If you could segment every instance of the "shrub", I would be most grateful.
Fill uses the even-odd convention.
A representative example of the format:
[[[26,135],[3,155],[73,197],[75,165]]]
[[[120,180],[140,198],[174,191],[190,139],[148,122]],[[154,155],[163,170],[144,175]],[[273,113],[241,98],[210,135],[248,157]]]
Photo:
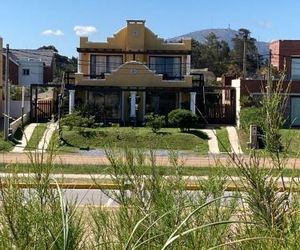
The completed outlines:
[[[164,126],[165,120],[165,116],[161,116],[156,114],[150,113],[151,114],[147,115],[146,120],[147,121],[146,124],[147,127],[151,127],[152,131],[155,133],[156,133]]]
[[[180,128],[181,131],[188,130],[193,127],[195,127],[197,120],[197,116],[192,113],[191,111],[183,109],[178,109],[171,111],[168,115],[168,120],[171,125]]]
[[[260,127],[262,127],[264,117],[262,113],[262,108],[258,107],[250,107],[248,108],[242,108],[240,114],[240,127],[246,131],[248,133],[249,133],[250,125],[256,125]]]
[[[88,103],[78,107],[76,109],[81,116],[85,117],[89,117],[93,116],[95,120],[95,122],[99,123],[102,122],[106,123],[106,120],[107,114],[104,106],[96,103]]]
[[[95,125],[95,121],[93,116],[89,117],[82,117],[79,112],[75,112],[67,115],[61,119],[61,125],[64,126],[68,126],[70,131],[71,129],[72,131],[73,127],[92,127]]]

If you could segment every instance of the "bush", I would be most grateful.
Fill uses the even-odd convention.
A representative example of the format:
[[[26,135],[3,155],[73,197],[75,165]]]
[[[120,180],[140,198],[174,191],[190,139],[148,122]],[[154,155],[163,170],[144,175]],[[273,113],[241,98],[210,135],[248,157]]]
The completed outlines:
[[[171,111],[168,115],[168,120],[171,125],[180,128],[181,131],[188,130],[193,127],[195,127],[197,120],[197,116],[192,113],[191,111],[183,109],[178,109]]]
[[[67,115],[61,119],[61,125],[64,126],[68,126],[70,131],[71,129],[72,131],[73,127],[94,127],[95,123],[94,117],[93,116],[89,117],[82,117],[79,112],[75,112]]]
[[[164,126],[165,120],[165,116],[161,116],[156,114],[150,113],[150,114],[146,116],[146,126],[151,128],[154,133],[156,133]]]
[[[106,120],[107,114],[104,106],[96,103],[88,103],[77,107],[76,112],[77,110],[79,114],[84,117],[89,117],[93,116],[95,121],[95,122],[99,123],[102,122],[106,123]]]
[[[258,107],[250,107],[248,108],[242,108],[240,112],[240,125],[241,129],[244,129],[248,134],[250,130],[250,125],[256,125],[260,127],[262,127],[264,117],[262,113],[262,108]]]

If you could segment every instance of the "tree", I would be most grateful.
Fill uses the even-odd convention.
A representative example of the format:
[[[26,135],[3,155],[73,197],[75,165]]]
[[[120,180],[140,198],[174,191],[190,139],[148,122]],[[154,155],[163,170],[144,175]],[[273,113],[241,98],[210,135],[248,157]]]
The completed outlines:
[[[232,66],[229,68],[237,70],[238,69],[237,73],[242,76],[243,65],[244,45],[244,41],[245,39],[246,51],[246,65],[247,75],[255,74],[262,63],[262,59],[258,52],[258,50],[255,43],[256,43],[256,39],[255,39],[250,36],[251,32],[247,29],[242,28],[238,30],[238,34],[232,39],[234,46],[231,52],[231,62]]]
[[[228,63],[230,56],[230,49],[226,41],[219,41],[217,36],[213,33],[209,33],[204,44],[201,44],[195,40],[192,40],[192,68],[207,68],[211,71],[215,73],[216,76],[220,76],[227,71]]]
[[[45,45],[43,46],[37,49],[39,49],[39,50],[43,49],[48,50],[52,50],[57,53],[58,51],[54,45],[50,45],[46,46]]]

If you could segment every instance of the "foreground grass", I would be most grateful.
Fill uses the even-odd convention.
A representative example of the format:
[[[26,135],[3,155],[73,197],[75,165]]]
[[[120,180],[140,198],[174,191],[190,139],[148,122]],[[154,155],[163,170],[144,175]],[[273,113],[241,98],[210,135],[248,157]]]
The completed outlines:
[[[228,132],[226,128],[225,127],[221,127],[221,128],[216,129],[216,131],[218,142],[220,152],[231,152],[231,145],[228,136]]]
[[[27,144],[25,148],[27,150],[33,150],[37,148],[39,143],[42,138],[45,131],[47,127],[47,124],[45,123],[41,123],[43,124],[39,124],[34,130],[32,135]]]
[[[67,128],[63,128],[63,138],[70,147],[85,149],[110,147],[119,148],[144,148],[178,150],[186,150],[200,153],[201,154],[207,154],[208,150],[208,144],[207,142],[208,138],[206,134],[197,129],[190,130],[189,132],[180,132],[180,130],[175,128],[165,128],[157,133],[153,133],[150,128],[145,128],[141,127],[137,128],[123,127],[110,127],[106,128],[82,129],[67,130]]]

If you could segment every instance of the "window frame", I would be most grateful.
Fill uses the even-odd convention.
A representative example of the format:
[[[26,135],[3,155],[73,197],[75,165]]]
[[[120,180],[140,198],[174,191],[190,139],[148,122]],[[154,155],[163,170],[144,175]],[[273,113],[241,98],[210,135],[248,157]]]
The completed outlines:
[[[149,55],[148,60],[148,65],[149,69],[156,71],[156,74],[163,74],[163,79],[166,80],[182,80],[183,76],[182,63],[182,57],[180,56],[171,56],[153,55]],[[168,76],[168,67],[167,63],[168,59],[174,59],[172,60],[179,59],[179,65],[178,67],[179,71],[179,75],[177,76]],[[153,69],[152,66],[154,64],[151,64],[151,58],[157,58],[164,59],[164,63],[162,72],[157,72],[157,69]],[[154,67],[156,64],[155,62]]]

